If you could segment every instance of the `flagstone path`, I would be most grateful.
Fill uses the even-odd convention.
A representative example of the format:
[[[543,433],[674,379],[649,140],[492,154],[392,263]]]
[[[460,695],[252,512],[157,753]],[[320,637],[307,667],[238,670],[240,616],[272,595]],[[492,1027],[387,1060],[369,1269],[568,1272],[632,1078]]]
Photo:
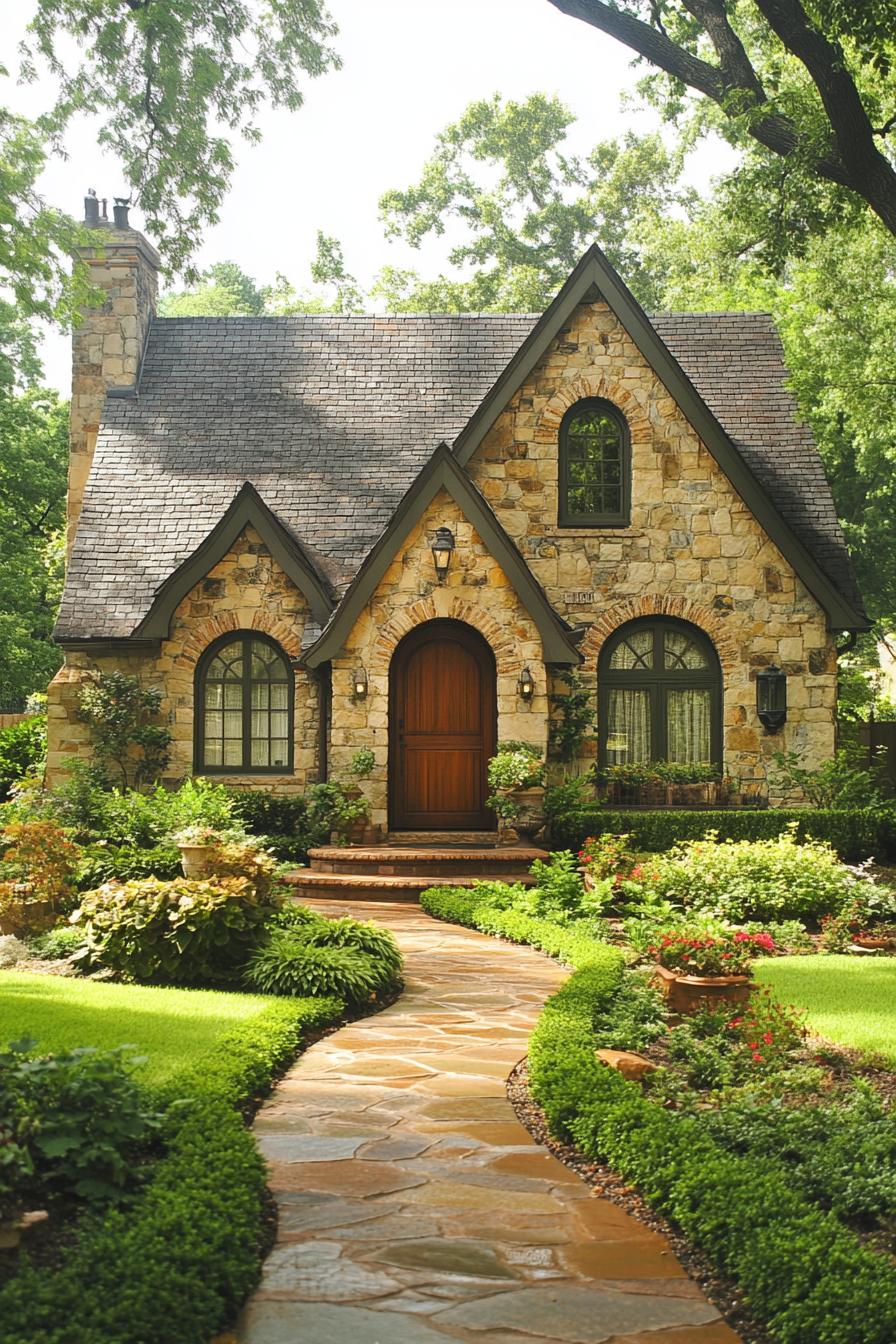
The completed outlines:
[[[262,1283],[241,1316],[236,1337],[245,1344],[534,1344],[737,1344],[737,1338],[681,1268],[665,1239],[600,1197],[529,1136],[506,1099],[505,1080],[521,1057],[542,1003],[567,973],[538,953],[433,920],[413,905],[310,902],[326,914],[373,918],[393,929],[406,957],[406,990],[398,1001],[380,1014],[350,1024],[312,1046],[280,1083],[255,1120],[255,1134],[270,1167],[270,1185],[280,1209],[277,1242],[265,1264]]]

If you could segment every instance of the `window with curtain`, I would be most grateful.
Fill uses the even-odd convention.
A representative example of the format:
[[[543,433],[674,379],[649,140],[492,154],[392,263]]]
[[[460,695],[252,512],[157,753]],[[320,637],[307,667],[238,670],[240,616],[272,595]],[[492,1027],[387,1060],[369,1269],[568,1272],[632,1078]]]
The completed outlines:
[[[626,526],[630,521],[631,466],[629,437],[625,419],[610,403],[599,399],[588,399],[576,403],[565,415],[560,428],[558,457],[559,467],[559,525],[564,526]]]
[[[684,763],[721,762],[721,670],[714,647],[705,634],[694,626],[666,618],[633,622],[620,628],[604,645],[598,670],[600,727],[599,742],[601,762],[608,765],[666,760]]]
[[[253,632],[227,636],[212,645],[201,660],[196,677],[196,770],[205,773],[282,773],[292,771],[292,732],[293,676],[285,655],[275,642]]]

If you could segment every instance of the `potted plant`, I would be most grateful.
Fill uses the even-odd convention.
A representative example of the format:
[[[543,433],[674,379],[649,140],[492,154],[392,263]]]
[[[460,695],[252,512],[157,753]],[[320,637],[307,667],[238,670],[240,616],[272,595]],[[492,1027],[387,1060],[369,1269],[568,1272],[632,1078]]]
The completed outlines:
[[[671,1011],[679,1013],[691,1013],[707,1003],[727,1002],[746,1003],[753,989],[752,964],[757,956],[775,952],[775,942],[767,932],[749,933],[742,930],[727,930],[713,935],[699,929],[679,928],[662,933],[658,942],[648,949],[655,961],[654,978]]]
[[[497,754],[488,762],[488,782],[491,792],[486,802],[499,818],[499,829],[507,840],[512,841],[522,835],[532,839],[544,825],[544,776],[545,764],[541,751],[532,744],[513,741],[498,744]]]
[[[366,840],[370,810],[370,804],[360,785],[360,781],[369,777],[374,769],[375,761],[374,752],[368,748],[361,748],[353,754],[348,767],[349,780],[340,782],[342,797],[338,804],[336,818],[337,842],[352,845],[362,845]]]
[[[202,879],[210,875],[213,870],[213,858],[215,849],[222,844],[225,838],[224,833],[210,826],[202,824],[194,824],[175,832],[171,838],[180,851],[182,868],[185,878]]]

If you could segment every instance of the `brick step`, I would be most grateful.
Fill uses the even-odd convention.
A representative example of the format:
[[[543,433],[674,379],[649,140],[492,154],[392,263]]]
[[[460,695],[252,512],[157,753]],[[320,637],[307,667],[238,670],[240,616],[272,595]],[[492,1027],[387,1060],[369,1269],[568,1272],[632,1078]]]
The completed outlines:
[[[534,860],[545,857],[544,851],[528,846],[520,846],[497,849],[460,846],[445,846],[443,841],[441,847],[398,846],[391,844],[366,848],[328,846],[312,849],[309,853],[309,867],[312,872],[361,876],[406,877],[413,876],[432,881],[466,876],[470,877],[518,880],[526,877]]]
[[[436,876],[362,874],[321,872],[302,868],[285,876],[284,880],[291,885],[298,899],[325,899],[417,903],[421,892],[432,886],[442,884],[469,888],[475,880],[490,880],[491,874],[478,874],[452,877],[446,881]],[[527,875],[512,879],[531,886],[533,879]]]

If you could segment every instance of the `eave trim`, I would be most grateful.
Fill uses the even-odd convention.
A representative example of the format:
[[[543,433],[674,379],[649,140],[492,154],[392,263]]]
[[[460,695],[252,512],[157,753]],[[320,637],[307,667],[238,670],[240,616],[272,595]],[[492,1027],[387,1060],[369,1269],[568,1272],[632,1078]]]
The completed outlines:
[[[329,624],[304,656],[306,666],[316,668],[338,656],[348,636],[412,528],[419,520],[440,489],[447,491],[482,538],[491,555],[500,566],[535,625],[541,638],[545,662],[568,666],[580,663],[581,658],[574,645],[572,631],[556,612],[517,548],[483,497],[461,469],[449,447],[442,442],[437,448],[399,504],[389,524],[366,558]]]

